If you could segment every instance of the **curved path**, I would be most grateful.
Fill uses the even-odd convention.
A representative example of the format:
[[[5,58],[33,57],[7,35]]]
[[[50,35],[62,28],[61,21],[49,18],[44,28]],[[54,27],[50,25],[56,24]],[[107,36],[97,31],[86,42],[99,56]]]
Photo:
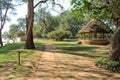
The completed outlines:
[[[96,67],[91,60],[91,59],[80,56],[73,55],[60,53],[55,53],[54,51],[55,47],[53,45],[49,45],[45,44],[45,49],[43,53],[42,52],[42,57],[40,59],[36,59],[36,63],[34,69],[34,71],[30,78],[26,80],[120,80],[120,75],[116,73],[113,73],[106,70],[101,69]]]

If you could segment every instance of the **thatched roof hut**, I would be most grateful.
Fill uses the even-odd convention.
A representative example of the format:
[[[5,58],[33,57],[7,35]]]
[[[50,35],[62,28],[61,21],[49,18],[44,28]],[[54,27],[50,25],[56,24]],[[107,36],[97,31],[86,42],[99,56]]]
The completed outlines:
[[[84,26],[82,28],[80,31],[81,34],[90,33],[104,33],[109,34],[107,33],[113,32],[110,28],[103,23],[99,21],[97,21],[93,19],[91,20]]]
[[[89,44],[102,45],[106,45],[110,43],[109,41],[105,39],[108,35],[109,33],[113,33],[114,32],[110,29],[111,28],[107,26],[103,23],[99,21],[97,21],[93,19],[91,20],[84,26],[82,28],[79,33],[84,35],[82,37],[83,39],[78,42],[81,42],[83,44]]]

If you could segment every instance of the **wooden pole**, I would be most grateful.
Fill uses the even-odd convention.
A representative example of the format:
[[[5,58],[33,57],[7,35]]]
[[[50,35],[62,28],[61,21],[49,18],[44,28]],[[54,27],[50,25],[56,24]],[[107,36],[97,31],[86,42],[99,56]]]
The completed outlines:
[[[21,52],[19,50],[18,53],[18,65],[21,65],[20,58],[20,56]]]

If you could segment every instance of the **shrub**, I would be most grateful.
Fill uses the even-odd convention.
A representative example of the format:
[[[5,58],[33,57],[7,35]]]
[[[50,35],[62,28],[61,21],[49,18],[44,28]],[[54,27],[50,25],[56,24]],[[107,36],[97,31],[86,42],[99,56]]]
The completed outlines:
[[[113,61],[106,58],[97,58],[95,62],[95,65],[99,67],[113,71],[118,72],[120,72],[120,61]]]
[[[52,39],[56,40],[57,41],[62,41],[63,39],[71,37],[71,35],[72,35],[70,31],[56,30],[58,31],[51,31],[53,32],[49,33],[49,37]]]

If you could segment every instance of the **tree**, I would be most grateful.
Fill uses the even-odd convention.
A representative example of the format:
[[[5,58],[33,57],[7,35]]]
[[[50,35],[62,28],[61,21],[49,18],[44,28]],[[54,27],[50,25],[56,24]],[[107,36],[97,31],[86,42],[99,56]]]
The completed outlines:
[[[18,18],[17,21],[18,23],[17,24],[19,29],[18,32],[17,30],[15,34],[17,35],[18,38],[19,36],[21,41],[25,41],[26,26],[25,19],[26,18]]]
[[[50,32],[55,30],[56,27],[58,27],[60,20],[59,22],[59,17],[51,15],[52,14],[45,9],[47,8],[42,8],[38,9],[35,13],[35,27],[33,28],[34,34],[35,35],[39,37],[39,36],[43,38],[47,37]]]
[[[15,43],[15,42],[17,38],[17,33],[20,29],[17,24],[12,24],[8,27],[10,27],[8,37],[10,39]]]
[[[7,19],[7,14],[9,9],[12,8],[13,8],[12,1],[13,0],[0,0],[0,45],[3,46],[2,37],[2,30]]]
[[[70,11],[66,11],[66,12],[59,14],[61,15],[56,16],[52,16],[50,13],[50,12],[47,11],[46,8],[41,8],[43,9],[38,9],[37,13],[36,11],[35,14],[35,24],[36,24],[34,28],[33,27],[34,35],[34,36],[38,37],[37,36],[42,38],[49,37],[49,36],[48,34],[53,31],[60,30],[58,29],[63,29],[65,31],[69,31],[71,32],[73,37],[75,37],[78,32],[79,31],[81,26],[82,26],[83,22],[78,20],[76,16],[72,14],[71,13]]]
[[[25,47],[23,48],[28,49],[34,49],[35,47],[33,40],[33,31],[32,33],[34,19],[34,10],[38,5],[42,3],[45,3],[50,0],[44,0],[38,1],[38,3],[34,5],[34,0],[28,0],[28,12],[26,18],[26,26],[27,30],[26,37]],[[60,7],[60,5],[55,3],[55,0],[52,0],[52,4],[55,5],[59,5]]]
[[[9,27],[9,31],[6,33],[6,31],[4,36],[3,34],[3,38],[8,38],[9,39],[13,41],[14,43],[18,37],[19,38],[20,38],[21,41],[25,41],[26,25],[25,27],[25,18],[18,18],[17,20],[17,24],[11,24]],[[6,37],[5,36],[6,34]]]
[[[53,31],[49,33],[50,38],[56,40],[57,41],[61,41],[66,38],[70,38],[72,34],[71,33],[70,31],[66,31],[62,30],[58,29],[60,30]]]
[[[60,28],[61,28],[65,30],[67,30],[71,32],[73,37],[75,37],[78,32],[79,31],[81,26],[82,26],[83,22],[84,21],[79,21],[77,17],[74,15],[70,13],[72,12],[69,11],[64,13],[63,13],[59,16],[60,20]]]
[[[116,61],[120,60],[120,48],[119,43],[120,45],[120,39],[119,35],[120,31],[119,28],[120,30],[120,1],[118,0],[72,0],[72,2],[71,2],[73,6],[72,10],[76,13],[74,14],[77,14],[77,16],[81,16],[81,17],[85,18],[85,16],[89,16],[90,18],[94,18],[100,20],[104,22],[107,22],[111,24],[111,23],[115,25],[116,25],[117,32],[116,32],[113,40],[111,44],[113,45],[111,45],[111,49],[110,52],[111,50],[110,59],[113,60],[118,60]]]
[[[28,12],[26,18],[26,29],[27,27],[26,39],[25,48],[28,49],[34,49],[35,47],[33,41],[33,32],[32,31],[34,19],[34,0],[28,0]]]
[[[26,31],[26,27],[25,18],[19,18],[17,19],[18,25],[21,31],[25,32]]]
[[[4,28],[4,25],[5,25],[6,21],[11,20],[8,18],[8,12],[12,13],[12,14],[15,14],[15,8],[14,7],[21,4],[19,4],[20,2],[19,2],[20,0],[0,0],[0,45],[3,46],[3,42],[2,42],[2,30]],[[15,3],[15,2],[17,2]],[[16,4],[17,3],[17,4]],[[10,10],[11,10],[11,11]]]
[[[8,34],[10,34],[6,31],[2,34],[2,39],[3,37],[4,41],[3,43],[9,43]]]

